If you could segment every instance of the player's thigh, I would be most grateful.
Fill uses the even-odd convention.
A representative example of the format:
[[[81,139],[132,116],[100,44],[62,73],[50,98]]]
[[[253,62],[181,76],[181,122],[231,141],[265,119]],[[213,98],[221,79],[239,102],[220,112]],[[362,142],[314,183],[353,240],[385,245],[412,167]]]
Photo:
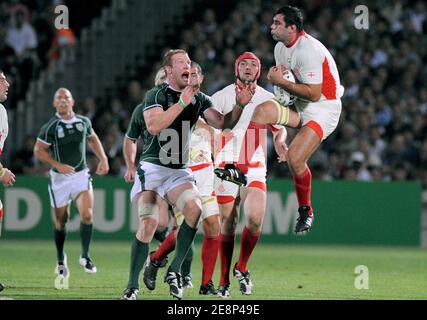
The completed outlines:
[[[321,142],[320,138],[314,130],[311,127],[305,126],[300,129],[300,130],[295,137],[289,146],[288,155],[288,160],[292,166],[292,162],[301,163],[305,163],[309,158],[316,150],[319,146]]]
[[[90,189],[80,192],[76,199],[76,205],[78,210],[80,214],[85,213],[92,213],[93,206],[94,202],[94,195],[93,190],[91,187]]]

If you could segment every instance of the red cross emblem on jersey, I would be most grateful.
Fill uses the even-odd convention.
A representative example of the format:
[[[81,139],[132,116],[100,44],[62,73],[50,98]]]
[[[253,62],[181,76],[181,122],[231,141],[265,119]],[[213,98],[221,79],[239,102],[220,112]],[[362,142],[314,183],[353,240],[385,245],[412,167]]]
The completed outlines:
[[[313,78],[315,74],[312,72],[311,72],[307,75],[311,78]]]

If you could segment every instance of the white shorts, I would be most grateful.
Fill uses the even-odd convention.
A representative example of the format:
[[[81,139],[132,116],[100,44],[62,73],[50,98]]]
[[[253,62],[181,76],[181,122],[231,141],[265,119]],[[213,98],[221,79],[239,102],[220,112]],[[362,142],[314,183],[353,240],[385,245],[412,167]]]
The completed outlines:
[[[219,214],[219,210],[216,197],[214,191],[214,177],[213,164],[208,165],[210,166],[199,165],[203,168],[199,169],[196,168],[200,166],[195,166],[191,167],[196,183],[196,186],[199,191],[200,195],[202,199],[202,220],[206,219],[207,217]]]
[[[130,198],[132,202],[136,200],[136,196],[141,192],[147,190],[156,192],[160,197],[165,198],[167,193],[176,187],[185,183],[189,182],[195,185],[195,181],[190,169],[173,169],[143,161],[140,161],[139,167],[143,172],[143,174],[139,175],[139,179],[135,177],[135,181],[131,191]]]
[[[198,166],[190,167],[190,168],[193,174],[197,188],[199,191],[201,197],[209,197],[213,195],[214,189],[214,177],[213,164],[210,164],[210,165],[201,169],[196,169],[194,168]]]
[[[315,102],[311,102],[307,104],[304,108],[297,108],[300,113],[302,120],[302,125],[311,127],[315,131],[322,141],[328,137],[336,128],[339,121],[342,108],[342,104],[340,99],[335,100],[327,100]]]
[[[239,186],[231,182],[222,180],[215,176],[215,193],[219,204],[223,204],[228,203],[234,201],[239,193]],[[252,168],[250,167],[246,175],[247,181],[247,186],[242,188],[253,187],[258,188],[266,192],[266,167],[258,167]]]
[[[92,189],[91,177],[89,173],[89,169],[85,169],[75,173],[71,175],[65,175],[51,170],[48,189],[49,191],[51,207],[56,208],[60,208],[68,205],[71,201],[76,199],[81,192],[86,191]]]

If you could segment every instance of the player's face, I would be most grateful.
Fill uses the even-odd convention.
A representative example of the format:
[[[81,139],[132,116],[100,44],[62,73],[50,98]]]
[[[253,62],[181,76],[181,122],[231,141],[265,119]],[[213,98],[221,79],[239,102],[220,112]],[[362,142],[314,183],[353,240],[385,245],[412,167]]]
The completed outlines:
[[[187,54],[181,53],[177,53],[172,58],[172,66],[168,67],[169,71],[168,72],[169,81],[172,86],[176,86],[179,89],[184,89],[189,83],[190,79],[190,75],[191,61]]]
[[[271,26],[271,34],[274,40],[282,42],[286,45],[290,43],[294,40],[294,38],[296,35],[295,31],[295,27],[294,25],[286,26],[284,19],[284,17],[282,14],[278,14],[273,17],[273,22]]]
[[[199,71],[197,67],[192,67],[190,70],[190,84],[192,85],[196,85],[200,86],[202,84],[204,77]]]
[[[2,73],[0,73],[0,102],[2,102],[6,101],[8,94],[8,89],[10,85],[6,79],[5,75]]]
[[[238,72],[240,81],[244,83],[250,82],[254,82],[259,69],[258,63],[253,59],[244,59],[242,60],[241,60],[238,66]]]
[[[74,103],[74,101],[70,92],[70,91],[63,89],[61,89],[56,92],[54,99],[54,106],[59,114],[62,116],[71,113]]]

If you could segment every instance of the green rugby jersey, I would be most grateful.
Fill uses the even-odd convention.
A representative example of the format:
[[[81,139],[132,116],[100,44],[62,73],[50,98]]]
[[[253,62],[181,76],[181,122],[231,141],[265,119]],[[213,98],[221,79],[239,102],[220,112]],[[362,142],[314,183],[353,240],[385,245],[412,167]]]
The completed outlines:
[[[141,137],[143,140],[143,150],[140,159],[144,161],[174,169],[186,168],[189,157],[189,146],[191,134],[199,117],[202,116],[204,111],[213,106],[210,97],[200,92],[194,96],[193,100],[173,122],[169,128],[164,129],[157,135],[153,136],[148,131],[144,119],[143,112],[155,107],[160,107],[165,111],[172,105],[178,102],[181,92],[176,91],[169,86],[167,82],[155,87],[148,91],[142,103],[135,108],[126,134],[128,138],[135,140]]]
[[[73,118],[69,120],[65,120],[60,117],[58,113],[47,122],[47,123],[43,125],[38,136],[38,140],[49,145],[49,151],[51,156],[58,162],[72,166],[76,172],[81,170],[87,168],[86,157],[86,149],[87,139],[93,132],[91,121],[86,117],[74,114]],[[52,168],[55,172],[59,172],[56,169]]]

